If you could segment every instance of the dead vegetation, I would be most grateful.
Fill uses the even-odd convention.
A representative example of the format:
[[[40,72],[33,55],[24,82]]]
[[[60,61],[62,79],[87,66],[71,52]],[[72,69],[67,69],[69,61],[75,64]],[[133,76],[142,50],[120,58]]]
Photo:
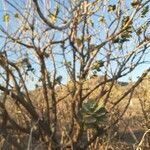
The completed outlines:
[[[150,115],[150,97],[148,88],[150,80],[149,78],[146,78],[136,89],[131,99],[127,97],[118,106],[115,110],[109,111],[110,107],[117,97],[124,93],[124,91],[129,88],[131,83],[125,86],[122,86],[116,83],[112,91],[112,93],[106,105],[106,107],[109,113],[109,120],[102,125],[106,127],[109,126],[106,133],[103,136],[97,137],[96,141],[89,145],[89,149],[94,150],[100,149],[121,150],[131,150],[133,149],[140,150],[140,148],[143,150],[148,150],[150,145],[149,141]],[[57,94],[58,98],[57,107],[58,112],[57,113],[58,119],[59,121],[57,125],[59,129],[57,136],[61,138],[63,144],[66,139],[67,134],[70,129],[71,117],[71,97],[69,93],[73,90],[70,82],[66,85],[58,86],[57,89]],[[26,125],[30,122],[30,118],[28,118],[27,112],[18,105],[17,102],[12,101],[10,97],[7,97],[6,104],[5,102],[7,112],[12,119],[23,128],[26,128]],[[30,130],[31,133],[28,135],[20,133],[14,132],[10,121],[10,125],[8,122],[7,126],[10,126],[9,133],[10,134],[17,139],[19,143],[25,147],[29,144],[32,149],[44,149],[44,143],[35,140],[36,136],[32,137],[32,132],[36,135],[36,122],[34,122]],[[46,108],[46,104],[44,104],[42,93],[40,88],[36,90],[31,92],[30,93],[34,106],[40,117],[44,116]],[[96,82],[99,82],[99,78],[95,78],[85,82],[84,88],[86,93]],[[5,140],[2,136],[0,140],[1,149],[7,149],[13,147],[9,143],[9,137]],[[86,140],[90,140],[92,138],[94,130],[88,129],[86,134],[84,134]],[[99,94],[100,88],[91,95],[88,99],[95,99]],[[125,110],[124,113],[117,123],[113,125],[111,121],[121,116],[120,115],[123,111],[121,110]],[[30,143],[29,142],[30,137],[32,139]],[[65,97],[65,99],[61,99]]]
[[[14,1],[5,0],[0,3],[0,10],[3,22],[0,22],[0,90],[1,94],[0,101],[0,145],[3,150],[9,149],[28,150],[34,149],[57,150],[91,150],[104,149],[108,150],[115,149],[147,149],[149,146],[149,122],[150,118],[149,113],[150,109],[149,104],[149,76],[150,68],[146,67],[149,62],[148,58],[150,45],[149,30],[150,25],[149,16],[149,0],[135,1],[129,2],[125,0],[112,1],[106,0],[40,0]],[[134,82],[120,82],[121,78],[128,77],[142,65],[144,66],[138,79]]]

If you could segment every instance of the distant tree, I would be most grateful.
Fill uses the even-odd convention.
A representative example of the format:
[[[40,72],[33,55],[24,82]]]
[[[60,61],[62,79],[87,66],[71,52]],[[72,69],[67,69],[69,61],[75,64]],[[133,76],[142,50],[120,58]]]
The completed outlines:
[[[1,113],[0,120],[0,133],[4,139],[13,144],[15,147],[22,148],[23,144],[18,143],[22,136],[28,137],[28,149],[32,144],[32,137],[35,141],[52,149],[57,149],[69,147],[73,149],[85,149],[101,135],[106,132],[109,127],[118,122],[123,115],[127,107],[125,106],[123,110],[118,117],[112,120],[111,125],[105,126],[100,125],[106,118],[107,114],[115,109],[121,101],[128,97],[129,102],[134,90],[148,73],[150,69],[147,69],[132,86],[119,97],[118,97],[111,103],[111,107],[107,107],[110,101],[110,97],[113,88],[117,80],[131,73],[138,66],[146,62],[145,57],[149,52],[150,40],[149,26],[150,26],[149,10],[150,0],[135,0],[131,1],[123,0],[115,0],[111,2],[106,0],[64,0],[60,1],[40,0],[42,1],[34,0],[21,1],[15,0],[5,0],[3,5],[0,9],[3,14],[0,25],[0,38],[1,42],[0,57],[0,90],[3,95],[0,100],[0,109]],[[70,120],[69,124],[61,123],[62,118],[59,116],[61,112],[58,103],[64,104],[69,103],[66,115],[69,115]],[[84,90],[86,81],[97,76],[103,76],[103,79],[97,82],[86,91]],[[83,138],[88,128],[93,128],[93,137],[87,141]],[[36,102],[38,93],[38,89],[40,89],[43,100]],[[59,87],[66,89],[66,94],[61,94],[64,96],[59,96]],[[98,94],[94,101],[89,100],[91,96],[97,90]],[[13,104],[14,108],[14,112],[10,113],[8,107],[8,103]],[[32,94],[31,89],[35,91],[35,95]],[[19,122],[16,117],[20,118]],[[71,84],[71,89],[68,88]],[[11,134],[13,131],[15,135]]]

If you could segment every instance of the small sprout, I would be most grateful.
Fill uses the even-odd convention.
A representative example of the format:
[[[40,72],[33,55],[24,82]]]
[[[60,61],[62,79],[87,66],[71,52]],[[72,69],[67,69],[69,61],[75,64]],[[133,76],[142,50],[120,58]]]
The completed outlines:
[[[97,76],[97,71],[93,71],[93,77],[97,77],[98,75]]]
[[[8,23],[10,19],[10,17],[8,13],[6,13],[3,17],[3,21],[6,23]]]
[[[32,67],[30,63],[29,62],[27,66],[27,67],[29,71]]]
[[[57,4],[55,12],[55,16],[58,16],[59,12],[59,6]]]
[[[131,6],[134,8],[138,6],[139,4],[140,6],[140,1],[138,0],[134,0],[131,2]]]
[[[120,41],[120,39],[118,38],[116,38],[112,40],[112,43],[119,43]]]
[[[27,68],[27,73],[29,71],[34,72],[34,68],[32,68],[32,65],[30,63],[28,58],[24,58],[22,61],[22,64],[26,66]]]
[[[22,63],[28,64],[27,63],[29,62],[28,58],[24,58],[22,59]]]
[[[126,25],[126,23],[130,20],[130,16],[124,16],[122,22],[122,27]]]
[[[29,27],[25,26],[24,25],[23,30],[25,32],[29,30]]]
[[[104,16],[100,16],[99,18],[99,22],[104,24],[106,21]]]
[[[52,14],[48,15],[48,16],[50,20],[50,22],[54,24],[56,21],[56,16],[53,14]]]
[[[56,78],[55,80],[57,84],[61,84],[62,80],[62,76],[61,75],[57,77]]]
[[[104,62],[100,60],[98,60],[94,62],[91,68],[92,70],[101,71],[101,67],[105,66],[104,65]]]
[[[122,33],[121,36],[122,39],[127,39],[133,36],[129,33],[131,32],[126,31]]]
[[[57,17],[59,13],[59,6],[57,5],[55,9],[55,12],[54,13],[50,13],[48,16],[50,20],[51,23],[55,24],[55,23],[57,19]]]
[[[112,41],[112,43],[116,44],[114,43],[120,43],[121,44],[130,40],[126,38],[117,38]]]
[[[41,82],[42,80],[41,76],[38,80],[38,82]]]
[[[88,24],[89,24],[93,27],[94,27],[94,23],[93,23],[92,19],[88,19]]]
[[[67,20],[63,20],[63,24],[67,24]]]
[[[69,61],[65,64],[69,67],[71,67],[71,62]]]
[[[71,67],[71,65],[72,65],[70,61],[67,62],[66,60],[63,64],[67,67]]]
[[[17,13],[15,13],[14,16],[15,18],[19,18],[19,14]]]
[[[47,59],[49,56],[50,55],[46,52],[45,51],[44,55]]]
[[[137,35],[140,35],[142,33],[142,29],[143,28],[139,27],[136,32]]]
[[[80,47],[82,43],[82,40],[80,38],[76,38],[75,43],[76,43],[78,47]]]
[[[126,38],[122,38],[122,40],[121,38],[119,42],[121,43],[128,42],[130,40]]]
[[[116,10],[116,5],[109,5],[108,8],[108,12],[112,12]]]
[[[36,90],[39,86],[38,84],[35,84],[35,85]]]
[[[121,38],[126,39],[127,39],[131,37],[132,29],[132,21],[129,22],[130,18],[130,16],[124,16],[122,22],[122,28],[124,28],[126,25],[126,28],[126,30],[121,34]],[[126,24],[127,25],[128,22],[128,26],[127,27]]]
[[[142,18],[146,16],[146,15],[149,11],[149,5],[148,5],[144,7],[141,13],[141,16]]]

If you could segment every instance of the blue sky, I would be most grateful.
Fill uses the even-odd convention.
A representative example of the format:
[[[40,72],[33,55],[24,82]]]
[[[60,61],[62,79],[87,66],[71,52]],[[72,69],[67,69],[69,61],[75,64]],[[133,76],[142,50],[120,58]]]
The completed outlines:
[[[143,64],[139,66],[132,72],[126,76],[119,80],[126,81],[128,81],[129,78],[132,78],[134,82],[136,79],[137,81],[137,77],[141,75],[143,72],[145,70],[150,67],[150,62],[149,62],[145,64]],[[10,18],[12,14],[13,16],[12,12],[13,14],[13,10],[11,9],[12,8],[4,5],[2,4],[4,4],[4,0],[0,0],[0,25],[5,26],[3,20],[4,10],[4,6],[7,11],[9,10],[10,16]],[[9,25],[8,27],[9,31],[13,31],[14,27],[15,29],[15,23],[17,26],[17,22],[15,20],[13,25]],[[148,61],[150,61],[150,49],[149,52],[145,57],[145,60]],[[21,0],[13,0],[21,6],[20,4],[23,4],[22,1],[23,3],[23,0],[19,1]],[[110,4],[113,4],[117,1],[113,0],[112,0]],[[1,44],[3,40],[2,38],[1,38],[0,39]],[[63,71],[61,68],[60,70],[61,74]],[[150,18],[150,12],[149,15],[146,17]],[[129,45],[129,48],[133,46]],[[125,1],[128,2],[130,1]],[[1,36],[1,32],[0,34]]]

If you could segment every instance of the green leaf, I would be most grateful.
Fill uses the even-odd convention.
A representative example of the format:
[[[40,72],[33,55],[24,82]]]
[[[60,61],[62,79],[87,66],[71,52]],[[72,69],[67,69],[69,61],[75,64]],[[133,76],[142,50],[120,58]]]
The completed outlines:
[[[94,27],[94,23],[93,23],[92,19],[88,19],[87,23],[88,21],[88,25],[89,24],[93,27]]]
[[[92,129],[96,128],[96,125],[94,124],[84,124],[84,130],[88,129]]]
[[[92,114],[95,108],[96,104],[93,100],[87,100],[89,101],[84,103],[83,102],[82,107],[85,112],[85,113],[90,114]]]
[[[84,119],[84,123],[87,124],[91,124],[96,123],[97,119],[96,121],[96,118],[94,118],[91,116],[86,116]]]
[[[139,35],[141,34],[143,29],[140,27],[136,30],[136,34]]]
[[[118,43],[123,44],[121,43],[127,42],[130,40],[126,38],[117,38],[112,41],[114,43]]]
[[[59,5],[57,5],[56,8],[55,12],[55,16],[58,16],[59,12]]]
[[[144,7],[141,13],[141,16],[142,18],[146,16],[146,15],[149,11],[149,5],[148,5]]]
[[[126,38],[123,38],[121,39],[120,40],[121,45],[122,43],[130,41],[130,40]]]
[[[124,16],[122,20],[122,28],[124,28],[124,27],[130,19],[130,17],[128,16]],[[128,29],[132,23],[131,21],[130,24],[128,25]]]
[[[96,113],[92,116],[95,117],[97,119],[98,119],[104,116],[106,117],[106,113],[105,112],[101,113],[97,113],[99,112]]]
[[[101,116],[96,118],[97,120],[97,124],[101,124],[106,121],[107,121],[107,115],[103,115]]]
[[[19,14],[17,13],[15,13],[14,16],[15,18],[19,18]]]
[[[115,40],[114,38],[112,42],[115,43],[119,43],[120,39],[119,38],[115,38]]]
[[[88,100],[88,101],[83,103],[82,106],[81,110],[80,111],[81,117],[80,117],[83,122],[85,126],[92,124],[96,126],[100,123],[107,118],[107,111],[103,105],[102,102],[98,102],[98,104],[96,101],[92,100]]]
[[[56,83],[61,84],[62,80],[62,76],[58,76],[56,79]]]
[[[95,113],[103,108],[104,108],[103,105],[103,104],[100,100],[99,104],[98,102],[94,111],[94,113]]]
[[[125,27],[128,22],[128,26],[127,26],[125,31],[121,34],[121,38],[124,39],[125,39],[125,42],[128,38],[132,37],[131,32],[132,34],[132,21],[129,22],[130,18],[130,16],[124,16],[122,20],[122,28],[124,28],[124,25]],[[122,41],[121,40],[121,42],[122,42]]]

